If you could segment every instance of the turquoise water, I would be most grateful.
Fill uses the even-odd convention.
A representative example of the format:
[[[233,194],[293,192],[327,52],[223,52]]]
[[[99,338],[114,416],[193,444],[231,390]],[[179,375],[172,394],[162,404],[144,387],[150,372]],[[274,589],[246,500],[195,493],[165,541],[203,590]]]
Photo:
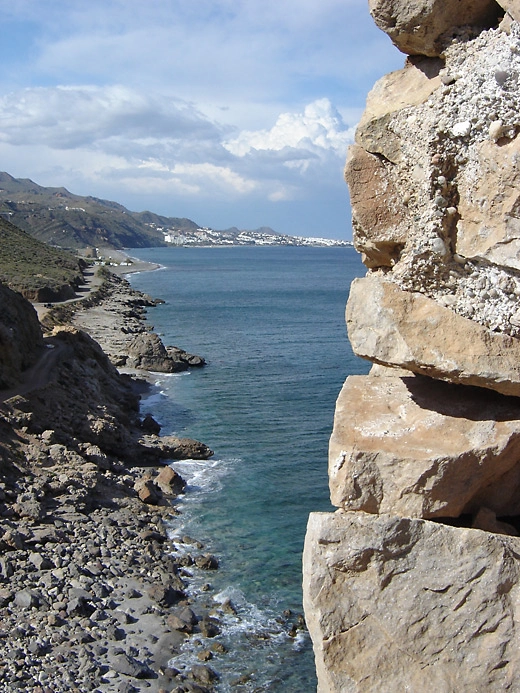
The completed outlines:
[[[351,279],[365,272],[353,248],[241,247],[233,248],[192,248],[140,249],[131,253],[142,259],[160,263],[165,269],[130,276],[132,286],[167,302],[149,311],[149,319],[166,342],[206,357],[207,367],[187,374],[159,377],[158,390],[142,406],[161,422],[164,432],[201,439],[216,451],[210,462],[183,462],[173,465],[189,481],[188,493],[180,505],[182,528],[177,531],[193,535],[220,558],[220,569],[210,576],[216,602],[231,598],[238,614],[227,617],[223,639],[231,654],[217,657],[209,663],[220,675],[219,691],[268,691],[288,693],[304,693],[316,690],[312,649],[307,635],[289,637],[282,613],[289,609],[295,616],[301,613],[301,554],[309,511],[332,510],[328,499],[327,448],[332,426],[335,400],[347,374],[368,372],[368,364],[353,356],[346,337],[344,311]],[[195,575],[195,592],[209,576]],[[185,662],[196,653],[187,651]]]

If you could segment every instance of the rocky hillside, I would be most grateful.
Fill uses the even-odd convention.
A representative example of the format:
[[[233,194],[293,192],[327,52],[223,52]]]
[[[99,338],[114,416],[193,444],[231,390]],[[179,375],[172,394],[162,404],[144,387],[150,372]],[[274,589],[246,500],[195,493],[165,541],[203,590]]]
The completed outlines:
[[[375,363],[369,375],[348,378],[338,399],[328,458],[331,498],[339,513],[314,513],[309,520],[304,559],[304,598],[307,622],[314,642],[320,693],[419,691],[469,692],[520,690],[519,640],[520,538],[520,236],[519,214],[520,196],[520,11],[516,2],[487,0],[454,2],[369,0],[372,17],[408,57],[403,69],[380,79],[371,92],[345,167],[353,209],[354,243],[369,271],[352,285],[346,316],[350,341],[357,354]]]
[[[76,196],[64,188],[53,188],[41,186],[28,179],[17,179],[4,172],[0,174],[0,213],[18,227],[45,243],[71,249],[77,249],[89,246],[99,246],[119,248],[128,247],[145,247],[163,244],[163,234],[146,225],[148,221],[158,221],[155,215],[144,215],[142,220],[118,203],[90,197]],[[195,223],[188,220],[175,220],[181,228],[197,227]]]
[[[74,297],[75,291],[82,282],[82,270],[85,266],[83,261],[60,249],[49,246],[0,217],[0,282],[23,294],[27,299],[40,302],[65,300]]]
[[[0,284],[0,390],[14,386],[21,381],[22,373],[36,362],[44,350],[41,329],[36,312],[20,294]]]

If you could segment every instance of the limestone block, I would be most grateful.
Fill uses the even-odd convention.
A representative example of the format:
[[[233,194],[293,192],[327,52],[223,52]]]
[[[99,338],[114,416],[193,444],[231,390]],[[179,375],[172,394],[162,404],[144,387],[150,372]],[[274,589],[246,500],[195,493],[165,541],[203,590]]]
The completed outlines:
[[[444,35],[452,32],[459,27],[467,25],[490,27],[496,23],[498,16],[498,5],[492,0],[369,0],[370,13],[378,27],[388,34],[395,45],[404,53],[431,56],[439,56],[445,43]]]
[[[356,131],[356,142],[370,153],[378,153],[394,163],[402,161],[402,140],[389,126],[393,115],[404,109],[423,104],[441,84],[440,71],[444,63],[438,59],[415,57],[407,60],[404,68],[386,75],[378,80],[368,95],[366,107]]]
[[[498,4],[505,10],[509,13],[514,20],[518,22],[520,21],[520,0],[497,0]]]
[[[410,517],[429,518],[457,517],[464,513],[476,514],[482,506],[500,516],[520,515],[520,400],[490,392],[481,388],[470,388],[410,374],[405,377],[394,376],[391,369],[386,369],[386,375],[349,376],[337,400],[334,423],[329,449],[329,476],[332,504],[340,508],[375,513],[391,513]]]
[[[479,146],[476,157],[477,175],[473,168],[460,176],[458,212],[460,217],[457,225],[456,250],[458,254],[470,258],[482,257],[496,264],[520,270],[520,171],[517,164],[520,157],[520,137],[509,141],[488,139]],[[501,121],[493,121],[495,125]]]
[[[354,245],[363,256],[363,261],[368,267],[393,266],[405,241],[405,235],[401,226],[405,212],[396,189],[381,160],[357,145],[352,145],[349,149],[345,170],[345,177],[349,186],[354,232]]]
[[[520,690],[519,629],[520,539],[492,534],[478,530],[456,528],[423,520],[337,511],[338,513],[312,513],[308,523],[303,560],[304,610],[315,653],[319,693],[401,693],[405,691],[427,693],[466,693]]]
[[[384,365],[402,367],[417,373],[456,383],[485,387],[507,395],[520,396],[520,340],[492,331],[469,319],[460,316],[420,293],[403,291],[394,283],[375,273],[352,282],[346,314],[348,332],[353,351],[360,356]]]

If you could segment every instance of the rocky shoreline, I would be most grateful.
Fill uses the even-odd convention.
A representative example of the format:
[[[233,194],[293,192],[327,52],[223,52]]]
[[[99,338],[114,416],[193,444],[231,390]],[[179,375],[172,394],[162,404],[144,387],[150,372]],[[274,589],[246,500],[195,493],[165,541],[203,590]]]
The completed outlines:
[[[194,605],[188,593],[192,569],[213,571],[219,563],[200,543],[187,537],[170,542],[165,524],[176,520],[175,497],[184,490],[184,481],[164,461],[176,458],[207,459],[213,453],[201,442],[159,435],[160,428],[151,416],[139,413],[139,399],[148,378],[137,367],[168,372],[203,364],[203,360],[174,348],[166,348],[146,323],[145,308],[156,303],[131,288],[127,281],[110,273],[91,296],[78,304],[51,312],[44,321],[50,336],[33,341],[40,327],[34,309],[4,287],[0,287],[0,304],[17,306],[1,329],[2,341],[12,340],[11,351],[4,349],[0,364],[0,448],[0,691],[29,690],[39,693],[73,691],[128,692],[137,690],[202,693],[214,690],[217,674],[207,662],[221,652],[219,612],[209,594],[205,604]],[[180,671],[168,667],[168,662],[190,638],[198,642],[198,663]],[[114,363],[141,374],[138,380],[119,373]],[[25,360],[4,357],[17,349],[28,354]],[[222,604],[221,613],[234,609],[231,604]],[[131,348],[137,339],[143,349]]]

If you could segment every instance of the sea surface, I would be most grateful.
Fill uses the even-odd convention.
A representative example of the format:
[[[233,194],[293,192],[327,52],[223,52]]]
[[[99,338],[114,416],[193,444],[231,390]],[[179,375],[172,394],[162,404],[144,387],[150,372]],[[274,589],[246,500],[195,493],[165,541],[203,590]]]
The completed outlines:
[[[260,247],[206,248],[173,248],[131,249],[132,256],[163,265],[161,270],[130,275],[132,286],[166,302],[149,311],[148,318],[166,343],[206,357],[207,367],[184,374],[158,377],[157,386],[142,404],[143,413],[150,412],[162,424],[162,433],[196,438],[208,444],[216,453],[209,461],[182,461],[173,465],[188,481],[187,493],[178,505],[181,514],[172,528],[173,535],[189,535],[205,543],[203,548],[219,557],[219,571],[194,573],[192,598],[211,599],[218,605],[230,600],[236,610],[226,614],[220,640],[228,650],[207,663],[220,674],[219,692],[311,693],[316,690],[312,645],[307,633],[288,634],[302,612],[301,557],[308,514],[313,511],[330,511],[327,471],[327,446],[332,428],[335,400],[347,375],[368,372],[369,365],[352,354],[346,335],[344,312],[351,280],[365,271],[354,248]],[[178,669],[196,660],[196,652],[209,644],[193,645],[193,638],[188,649],[173,663]],[[209,582],[212,590],[204,593],[203,586]]]

